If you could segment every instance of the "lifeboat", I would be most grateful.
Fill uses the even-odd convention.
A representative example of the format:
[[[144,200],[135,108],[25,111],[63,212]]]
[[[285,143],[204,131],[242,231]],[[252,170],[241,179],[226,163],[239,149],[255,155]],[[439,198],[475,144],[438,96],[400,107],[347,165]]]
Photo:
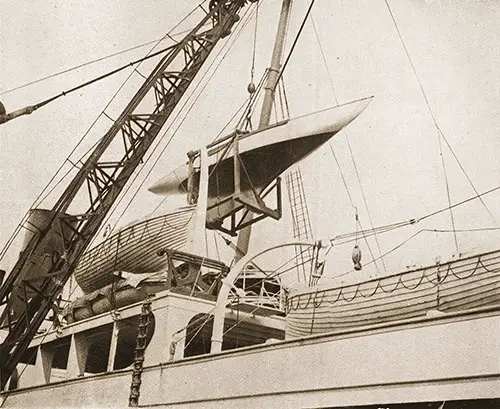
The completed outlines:
[[[153,273],[166,269],[168,261],[166,257],[160,257],[157,252],[166,248],[174,250],[183,250],[186,245],[190,228],[190,223],[194,215],[195,206],[186,206],[178,210],[157,216],[143,219],[127,225],[98,245],[87,251],[82,257],[74,273],[77,283],[86,294],[93,292],[113,283],[115,279],[114,273],[118,271],[125,271],[135,274]]]

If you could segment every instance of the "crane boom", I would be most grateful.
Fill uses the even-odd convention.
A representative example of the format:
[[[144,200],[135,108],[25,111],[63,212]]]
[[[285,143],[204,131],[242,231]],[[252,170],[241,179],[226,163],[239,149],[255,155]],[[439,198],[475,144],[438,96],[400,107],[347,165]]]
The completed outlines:
[[[71,274],[117,198],[202,66],[220,39],[226,37],[239,19],[239,14],[249,0],[211,0],[209,9],[201,20],[182,41],[178,43],[164,56],[90,155],[51,210],[45,210],[43,223],[35,226],[38,230],[21,253],[17,262],[0,289],[0,304],[6,304],[0,321],[9,332],[0,347],[0,391],[4,387]],[[81,202],[81,197],[85,198],[85,209],[77,214],[71,213],[72,208]],[[142,103],[146,98],[155,100],[153,109],[148,112]],[[111,142],[122,140],[119,153]],[[102,161],[103,155],[117,159]]]

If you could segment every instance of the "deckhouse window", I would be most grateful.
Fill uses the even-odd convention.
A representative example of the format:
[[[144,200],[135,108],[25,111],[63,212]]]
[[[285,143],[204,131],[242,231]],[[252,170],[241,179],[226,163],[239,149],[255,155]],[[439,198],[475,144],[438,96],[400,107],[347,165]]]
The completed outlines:
[[[42,363],[46,382],[56,382],[65,379],[71,342],[71,337],[67,336],[48,343],[41,346]]]
[[[89,346],[87,358],[85,366],[85,373],[89,373],[93,374],[107,371],[113,327],[113,323],[112,323],[95,328],[85,332],[84,336],[89,343]]]

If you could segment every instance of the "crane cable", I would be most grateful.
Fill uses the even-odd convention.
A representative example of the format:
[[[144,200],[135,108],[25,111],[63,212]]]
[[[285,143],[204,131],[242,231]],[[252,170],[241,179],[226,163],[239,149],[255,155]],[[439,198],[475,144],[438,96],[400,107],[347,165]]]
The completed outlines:
[[[36,104],[27,106],[7,114],[2,103],[0,101],[0,125],[20,116],[31,114],[36,110],[60,98],[106,78],[116,74],[129,67],[140,64],[144,61],[169,51],[178,45],[170,33],[172,30],[164,35],[161,39],[155,40],[103,57],[97,59],[56,73],[0,93],[2,95],[54,77],[103,60],[155,43],[154,49],[159,43],[169,37],[175,44],[153,53],[149,52],[145,57],[131,62],[100,76],[99,76],[70,89],[62,92],[54,96],[44,100]],[[202,6],[206,0],[204,0],[185,17],[181,20],[183,21],[193,14],[195,10]],[[190,31],[189,29],[176,34],[178,35]],[[178,23],[174,28],[179,27]]]
[[[257,1],[255,16],[255,24],[253,36],[253,44],[252,55],[251,76],[251,82],[253,85],[254,79],[255,64],[256,58],[256,50],[257,44],[258,26],[259,8],[259,4]]]
[[[109,77],[118,73],[129,67],[132,67],[149,59],[169,51],[176,47],[178,45],[176,44],[170,46],[153,53],[108,72],[100,76],[94,78],[79,85],[40,102],[34,105],[27,106],[18,110],[12,112],[8,114],[0,115],[0,124],[2,124],[23,115],[28,115],[40,108],[62,97]]]
[[[61,184],[70,173],[72,169],[71,168],[61,177],[59,179],[51,189],[49,189],[50,184],[55,181],[62,170],[66,162],[70,163],[74,167],[76,166],[71,159],[71,155],[73,155],[96,124],[101,117],[136,71],[137,68],[131,72],[121,84],[98,116],[93,121],[76,145],[67,156],[64,162],[59,167],[46,186],[33,202],[30,208],[36,208]],[[21,230],[25,227],[24,224],[28,218],[30,211],[26,212],[21,221],[17,226],[0,252],[0,260],[2,260]],[[171,36],[170,34],[195,13],[199,6],[196,6],[172,28],[147,52],[146,56],[150,55],[163,39]],[[76,162],[81,160],[89,154],[100,141],[99,138]],[[207,0],[204,0],[200,3],[202,4]]]
[[[168,34],[164,37],[153,40],[119,51],[74,66],[43,77],[0,92],[0,96],[34,85],[39,83],[88,66],[95,64],[95,63],[104,61],[109,59],[153,44],[157,44],[167,39],[168,38],[174,41],[176,40],[172,37],[176,37],[189,32],[189,30],[185,30],[172,34]]]

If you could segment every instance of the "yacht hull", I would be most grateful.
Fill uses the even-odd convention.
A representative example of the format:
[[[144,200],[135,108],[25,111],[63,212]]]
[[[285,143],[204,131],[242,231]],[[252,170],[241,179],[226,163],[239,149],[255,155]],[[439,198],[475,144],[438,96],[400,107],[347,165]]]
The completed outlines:
[[[241,193],[248,195],[254,191],[259,194],[274,180],[287,169],[316,150],[356,118],[371,103],[371,97],[281,122],[261,130],[238,135],[238,152],[242,166],[240,186]],[[209,174],[207,226],[212,225],[218,214],[227,214],[233,204],[226,201],[234,192],[234,137],[229,136],[216,141],[208,146],[209,162]],[[149,188],[154,194],[165,195],[188,192],[188,164],[179,167]],[[199,172],[194,174],[194,186],[199,183]]]

